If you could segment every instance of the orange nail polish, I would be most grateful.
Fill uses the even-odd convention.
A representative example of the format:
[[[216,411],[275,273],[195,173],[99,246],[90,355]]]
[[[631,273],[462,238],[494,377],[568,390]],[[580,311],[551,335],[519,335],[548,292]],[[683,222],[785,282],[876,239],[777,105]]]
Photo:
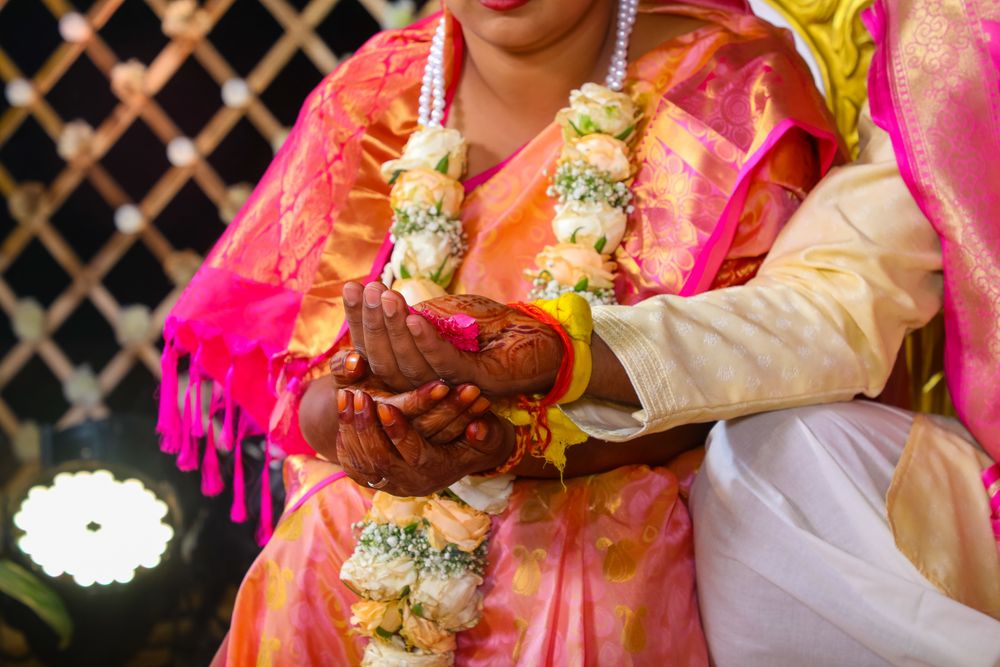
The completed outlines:
[[[476,413],[484,413],[490,406],[490,401],[485,397],[480,396],[476,401],[471,407],[470,410]]]
[[[395,422],[393,414],[388,406],[380,403],[381,404],[377,404],[377,411],[380,420],[384,426],[392,426]]]
[[[347,406],[347,393],[344,389],[339,389],[337,393],[337,399],[338,409],[341,411],[345,410]]]
[[[430,394],[431,398],[435,400],[440,400],[447,396],[450,391],[449,387],[444,384],[439,384],[431,389]]]
[[[354,372],[359,364],[361,356],[359,352],[355,351],[348,354],[346,358],[344,363],[345,367],[348,372]]]
[[[470,403],[478,397],[481,393],[478,387],[469,385],[460,390],[460,397],[463,402]]]
[[[362,392],[358,392],[354,394],[354,408],[357,413],[365,408],[365,396]]]

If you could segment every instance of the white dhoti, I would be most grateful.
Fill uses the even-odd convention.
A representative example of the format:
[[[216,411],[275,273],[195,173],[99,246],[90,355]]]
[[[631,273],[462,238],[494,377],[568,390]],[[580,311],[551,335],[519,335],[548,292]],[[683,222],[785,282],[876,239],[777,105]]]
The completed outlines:
[[[886,494],[913,420],[911,413],[864,401],[778,411],[720,423],[710,435],[707,457],[692,493],[699,594],[703,621],[713,659],[720,667],[919,665],[970,667],[1000,665],[1000,622],[942,594],[898,551],[886,517]]]

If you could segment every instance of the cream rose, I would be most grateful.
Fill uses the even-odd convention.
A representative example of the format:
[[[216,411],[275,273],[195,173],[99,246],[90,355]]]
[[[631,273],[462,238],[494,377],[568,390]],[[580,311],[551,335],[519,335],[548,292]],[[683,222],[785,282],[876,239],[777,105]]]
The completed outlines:
[[[391,523],[404,528],[421,520],[423,508],[426,502],[426,498],[406,497],[397,497],[381,492],[376,492],[372,499],[372,506],[369,514],[371,519],[377,523]]]
[[[606,134],[590,134],[585,136],[572,138],[565,143],[561,157],[565,161],[582,161],[593,168],[607,173],[610,179],[614,181],[622,181],[627,179],[631,172],[631,165],[629,159],[629,148],[624,142]]]
[[[470,475],[462,478],[450,486],[449,490],[458,496],[467,504],[480,511],[493,515],[500,514],[506,510],[513,487],[514,476],[507,474],[502,475],[484,476]]]
[[[447,295],[446,290],[432,281],[425,279],[413,278],[411,279],[397,279],[392,284],[392,289],[402,295],[407,304],[412,306],[427,300]]]
[[[366,647],[360,667],[452,667],[454,663],[454,653],[413,653],[406,651],[405,647],[392,643],[375,640],[371,640]]]
[[[560,243],[554,246],[547,246],[536,258],[538,268],[549,273],[551,278],[563,286],[576,286],[586,277],[588,289],[601,288],[611,288],[613,284],[613,272],[617,266],[613,262],[607,261],[592,247],[575,244]]]
[[[437,208],[442,214],[451,219],[457,218],[464,198],[464,188],[458,181],[432,169],[419,168],[407,171],[400,175],[391,189],[390,204],[393,209],[398,209],[408,204],[420,206],[422,208]]]
[[[606,202],[582,202],[572,201],[565,204],[555,206],[556,212],[552,225],[557,239],[561,244],[578,244],[594,248],[598,253],[609,254],[619,245],[625,232],[627,216],[621,209],[609,206]]]
[[[390,634],[397,632],[402,627],[402,617],[399,601],[387,602],[367,600],[362,600],[351,605],[351,613],[350,624],[357,626],[362,635],[373,637],[379,628]]]
[[[442,171],[453,179],[460,180],[465,170],[467,145],[459,130],[447,128],[422,128],[411,135],[400,158],[384,163],[381,168],[382,175],[388,182],[398,172],[421,168],[441,170],[446,162],[447,168]]]
[[[446,653],[455,651],[456,643],[454,634],[443,629],[433,622],[420,617],[412,612],[411,608],[405,608],[403,616],[403,622],[401,633],[409,644],[419,649],[433,653]]]
[[[461,258],[452,254],[452,248],[448,238],[444,235],[426,230],[409,234],[397,239],[390,262],[394,275],[403,278],[426,278],[443,287],[448,285],[455,271],[461,263]]]
[[[478,623],[482,607],[482,595],[477,589],[483,582],[482,578],[469,572],[460,576],[450,577],[420,576],[410,595],[410,605],[419,604],[422,617],[435,622],[445,630],[456,632],[473,627]]]
[[[361,596],[378,601],[391,601],[402,597],[406,588],[415,585],[417,575],[414,562],[408,558],[400,557],[389,560],[379,560],[366,551],[356,551],[342,565],[340,576],[341,580]]]
[[[436,549],[442,549],[449,544],[455,544],[461,551],[472,552],[481,544],[486,537],[491,523],[488,515],[449,499],[437,497],[429,500],[423,511],[423,516],[429,523],[427,530],[428,541]]]
[[[556,117],[562,127],[564,139],[597,133],[602,133],[627,141],[634,132],[637,109],[633,101],[627,94],[612,91],[605,87],[594,83],[586,83],[581,89],[572,91],[570,95],[570,107],[562,109]]]

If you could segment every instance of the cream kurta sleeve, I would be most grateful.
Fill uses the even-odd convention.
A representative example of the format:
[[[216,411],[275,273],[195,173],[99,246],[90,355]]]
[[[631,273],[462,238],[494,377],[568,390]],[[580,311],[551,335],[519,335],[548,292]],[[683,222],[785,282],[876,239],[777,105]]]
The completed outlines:
[[[940,308],[942,288],[940,247],[937,235],[912,198],[900,176],[888,135],[873,125],[866,108],[859,127],[864,148],[858,160],[827,175],[807,197],[778,237],[756,277],[745,285],[713,291],[693,297],[658,296],[633,306],[606,306],[594,308],[595,330],[619,358],[641,399],[641,410],[584,398],[563,408],[588,435],[616,442],[687,423],[711,421],[782,408],[849,399],[861,393],[875,397],[884,387],[905,334],[926,324]]]

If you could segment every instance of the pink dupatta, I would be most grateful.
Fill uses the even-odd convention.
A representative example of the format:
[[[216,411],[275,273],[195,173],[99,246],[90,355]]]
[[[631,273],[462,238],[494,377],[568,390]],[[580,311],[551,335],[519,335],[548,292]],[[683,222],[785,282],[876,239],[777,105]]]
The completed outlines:
[[[961,421],[995,460],[1000,459],[1000,158],[1000,2],[993,0],[878,0],[864,18],[878,45],[870,69],[869,88],[872,112],[876,123],[891,135],[901,173],[915,199],[941,237],[944,269],[945,369],[949,390]],[[990,497],[994,532],[1000,541],[1000,462],[985,470],[982,477]]]

